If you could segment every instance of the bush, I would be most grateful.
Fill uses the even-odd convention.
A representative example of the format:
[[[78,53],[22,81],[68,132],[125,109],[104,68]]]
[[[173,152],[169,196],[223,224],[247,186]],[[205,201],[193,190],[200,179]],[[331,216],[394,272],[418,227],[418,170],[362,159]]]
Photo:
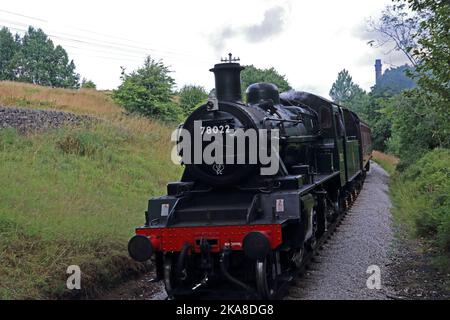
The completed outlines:
[[[172,88],[175,82],[173,78],[169,76],[170,70],[160,61],[155,61],[149,55],[144,62],[144,66],[129,74],[122,72],[122,83],[117,90],[114,90],[112,97],[118,103],[128,111],[132,113],[139,113],[148,117],[160,118],[165,120],[174,121],[178,121],[180,114],[180,110],[172,100],[173,95]]]
[[[450,252],[450,149],[436,149],[427,153],[415,163],[411,165],[399,176],[395,179],[391,189],[395,205],[394,214],[400,219],[407,224],[416,235],[430,239],[437,244],[446,252]]]
[[[91,80],[89,80],[85,78],[83,78],[82,81],[81,88],[86,89],[96,89],[96,84]]]
[[[88,157],[94,155],[98,151],[104,148],[104,143],[101,138],[97,134],[87,131],[79,131],[77,132],[72,132],[68,134],[63,138],[57,142],[57,146],[65,153],[69,154],[73,154],[81,156],[86,156]]]
[[[183,119],[183,113],[184,113],[182,109],[178,104],[174,103],[162,103],[158,105],[159,111],[157,118],[163,121],[168,122],[181,122]]]
[[[181,89],[179,93],[180,99],[180,105],[185,115],[189,114],[195,109],[196,109],[199,104],[201,104],[207,100],[208,96],[207,92],[204,88],[200,86],[190,85],[186,85]]]

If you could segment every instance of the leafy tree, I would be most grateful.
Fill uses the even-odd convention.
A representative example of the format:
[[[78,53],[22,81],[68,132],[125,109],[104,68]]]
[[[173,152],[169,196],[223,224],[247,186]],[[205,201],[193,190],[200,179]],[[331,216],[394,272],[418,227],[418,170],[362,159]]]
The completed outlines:
[[[403,3],[408,3],[410,8],[416,16],[416,20],[419,21],[417,32],[413,35],[415,46],[410,52],[416,63],[414,73],[410,70],[408,74],[414,74],[417,79],[417,88],[404,92],[400,95],[390,99],[382,109],[392,122],[391,136],[387,143],[390,151],[400,156],[402,163],[398,168],[403,169],[415,161],[426,152],[435,148],[450,148],[450,114],[449,109],[450,103],[449,99],[450,83],[450,56],[448,31],[450,27],[450,3],[446,1],[408,0],[399,0]],[[375,88],[374,93],[380,95],[379,88]]]
[[[268,69],[259,69],[252,65],[247,65],[241,74],[241,81],[242,89],[244,92],[249,85],[260,82],[267,82],[275,84],[278,88],[280,92],[289,91],[291,87],[287,80],[285,76],[278,73],[273,67]]]
[[[89,80],[85,78],[82,79],[81,88],[90,89],[96,89],[96,84],[91,80]]]
[[[15,75],[14,74],[14,57],[16,54],[18,49],[18,45],[10,31],[4,26],[0,31],[0,80],[14,80]]]
[[[397,214],[405,221],[409,221],[414,228],[415,235],[426,237],[436,244],[440,245],[444,253],[450,253],[450,211],[448,173],[450,149],[450,103],[449,99],[450,87],[450,40],[449,36],[450,22],[450,2],[446,0],[394,0],[403,11],[407,11],[406,4],[411,11],[400,17],[408,16],[407,25],[415,27],[405,33],[405,20],[397,19],[395,15],[386,17],[387,21],[394,22],[390,25],[396,50],[402,48],[413,66],[413,70],[407,70],[407,75],[414,75],[417,86],[406,91],[396,69],[394,74],[385,73],[393,78],[385,86],[377,85],[370,94],[370,104],[367,110],[368,119],[371,121],[375,144],[382,144],[384,136],[388,151],[399,156],[401,161],[396,169],[402,173],[394,178],[391,192],[395,201]]]
[[[371,22],[372,30],[376,32],[378,39],[370,42],[371,44],[376,43],[377,46],[385,46],[393,43],[393,49],[403,52],[415,69],[419,85],[426,90],[434,92],[448,101],[450,93],[450,42],[449,38],[450,20],[450,2],[445,0],[394,0],[397,4],[386,7],[381,18],[377,23]]]
[[[438,148],[450,148],[450,113],[440,114],[436,112],[435,106],[440,103],[440,99],[438,95],[431,93],[425,93],[419,89],[415,89],[394,97],[389,105],[385,106],[384,110],[392,120],[392,136],[388,143],[389,151],[399,156],[402,160],[402,167],[405,167],[413,162],[426,152]]]
[[[391,119],[385,109],[390,98],[377,96],[371,92],[371,93],[359,96],[358,94],[355,98],[345,105],[357,113],[360,118],[369,124],[372,132],[372,141],[374,149],[382,151],[385,151],[387,141],[391,136]]]
[[[149,56],[145,60],[144,65],[138,69],[128,74],[122,68],[122,83],[117,90],[113,90],[113,99],[130,112],[136,112],[147,116],[158,117],[167,120],[178,120],[182,110],[176,104],[172,102],[172,89],[174,85],[174,80],[170,75],[170,70],[164,65],[162,61],[156,61]]]
[[[384,94],[384,92],[372,92],[368,94],[355,83],[353,81],[348,71],[344,69],[339,74],[329,93],[334,101],[344,106],[357,113],[359,117],[370,125],[372,132],[373,145],[375,149],[383,151],[386,149],[386,143],[391,136],[391,119],[388,115],[387,107],[389,106],[389,98],[392,94]]]
[[[391,12],[385,10],[383,20],[390,22],[384,26],[390,25],[392,34],[404,38],[397,37],[395,43],[397,47],[402,46],[414,68],[403,67],[408,75],[417,79],[417,88],[410,91],[404,91],[402,95],[394,98],[387,102],[379,98],[383,96],[390,96],[400,91],[406,82],[401,83],[400,78],[394,73],[391,80],[387,81],[387,86],[382,85],[374,87],[373,94],[380,103],[386,102],[384,107],[377,106],[378,110],[384,112],[392,123],[392,135],[388,142],[389,150],[399,154],[405,166],[411,163],[426,151],[438,147],[449,148],[450,124],[449,116],[450,68],[450,44],[449,37],[450,19],[450,2],[440,0],[393,0],[398,3]],[[410,31],[404,32],[405,22]],[[385,75],[389,76],[388,70]]]
[[[36,29],[30,27],[20,42],[20,49],[15,57],[16,70],[17,80],[42,85],[69,88],[79,88],[79,75],[75,73],[75,65],[73,61],[69,61],[67,53],[60,45],[55,47],[53,43],[41,29]]]
[[[450,40],[449,36],[450,22],[450,2],[445,0],[406,0],[410,7],[419,17],[423,16],[427,18],[421,20],[419,29],[415,37],[417,41],[417,45],[413,52],[414,57],[421,62],[417,65],[417,71],[419,75],[418,83],[424,90],[433,92],[443,99],[443,103],[439,104],[443,107],[443,112],[448,112],[448,105],[450,98]]]
[[[356,92],[351,98],[344,101],[343,105],[349,109],[357,113],[360,118],[366,122],[369,122],[369,118],[368,113],[367,111],[371,102],[371,98],[369,94],[367,94],[364,90],[360,89],[362,90],[357,90]]]
[[[333,100],[337,103],[346,105],[345,104],[353,100],[357,96],[364,94],[364,92],[358,85],[353,82],[352,78],[347,70],[344,69],[338,73],[337,80],[333,84],[329,94]]]
[[[180,105],[183,110],[185,114],[188,114],[194,110],[199,104],[203,102],[208,98],[208,94],[204,88],[200,86],[192,85],[185,85],[179,92],[180,101]]]
[[[53,52],[52,62],[53,66],[50,69],[51,81],[51,85],[56,87],[71,88],[79,88],[79,80],[80,76],[75,71],[75,65],[72,59],[69,63],[69,59],[67,53],[62,47],[58,45],[55,48]]]
[[[391,46],[391,50],[402,51],[414,67],[404,66],[386,71],[379,84],[374,87],[370,95],[370,104],[366,111],[366,115],[372,126],[373,134],[376,147],[388,147],[389,151],[393,152],[400,156],[403,164],[399,168],[404,167],[412,163],[427,151],[437,147],[449,148],[450,126],[449,112],[450,72],[450,42],[448,37],[450,25],[450,2],[441,0],[394,0],[396,4],[392,6],[388,6],[377,24],[372,23],[373,30],[378,33],[377,46]],[[405,78],[405,72],[407,76],[413,76],[414,80]]]
[[[375,86],[372,91],[380,95],[386,95],[390,96],[393,95],[398,94],[405,90],[414,88],[416,85],[416,81],[407,74],[411,74],[410,75],[414,72],[413,68],[405,64],[405,65],[395,68],[387,69],[384,73]]]

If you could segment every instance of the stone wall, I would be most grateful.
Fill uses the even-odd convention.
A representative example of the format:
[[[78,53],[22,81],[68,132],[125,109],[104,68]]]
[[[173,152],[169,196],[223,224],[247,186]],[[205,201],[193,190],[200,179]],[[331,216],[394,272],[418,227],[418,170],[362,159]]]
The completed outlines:
[[[78,125],[87,120],[91,120],[92,118],[88,116],[78,115],[71,113],[61,111],[47,110],[39,110],[22,108],[8,107],[4,107],[0,106],[0,129],[11,127],[18,129],[22,133],[26,132],[43,131],[49,129],[59,128],[66,125]]]

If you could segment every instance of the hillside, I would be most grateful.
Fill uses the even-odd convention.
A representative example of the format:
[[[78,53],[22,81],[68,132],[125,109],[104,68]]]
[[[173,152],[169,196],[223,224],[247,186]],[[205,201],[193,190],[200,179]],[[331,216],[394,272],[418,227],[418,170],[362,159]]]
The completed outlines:
[[[36,133],[20,134],[14,129],[0,129],[0,252],[0,299],[35,298],[55,298],[70,294],[66,288],[67,266],[79,265],[82,272],[82,289],[78,296],[92,296],[130,276],[143,270],[145,266],[132,262],[127,255],[127,241],[132,234],[135,226],[142,224],[148,198],[164,193],[166,182],[180,178],[181,169],[170,162],[170,134],[173,128],[158,122],[124,114],[122,109],[109,99],[108,93],[91,90],[75,90],[55,89],[19,83],[0,82],[0,105],[38,109],[60,110],[96,117],[105,120]]]

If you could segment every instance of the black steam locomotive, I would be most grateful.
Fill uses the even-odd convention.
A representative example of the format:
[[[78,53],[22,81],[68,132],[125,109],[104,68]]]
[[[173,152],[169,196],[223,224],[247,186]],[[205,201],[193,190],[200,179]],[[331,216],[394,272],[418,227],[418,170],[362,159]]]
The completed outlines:
[[[355,113],[335,103],[310,93],[295,91],[280,93],[275,85],[268,83],[251,84],[246,91],[246,103],[242,102],[240,72],[244,69],[237,62],[219,63],[211,70],[215,76],[215,97],[211,97],[207,103],[195,110],[179,128],[178,144],[186,143],[185,148],[177,150],[185,167],[181,181],[167,184],[167,196],[150,199],[144,226],[136,228],[136,234],[130,241],[128,247],[130,256],[137,261],[155,260],[157,280],[163,280],[169,296],[177,296],[196,291],[214,290],[224,283],[230,286],[265,299],[274,298],[286,272],[302,265],[306,255],[314,249],[329,227],[347,208],[362,187],[371,155],[370,129]],[[208,151],[213,160],[202,159],[201,155]]]

